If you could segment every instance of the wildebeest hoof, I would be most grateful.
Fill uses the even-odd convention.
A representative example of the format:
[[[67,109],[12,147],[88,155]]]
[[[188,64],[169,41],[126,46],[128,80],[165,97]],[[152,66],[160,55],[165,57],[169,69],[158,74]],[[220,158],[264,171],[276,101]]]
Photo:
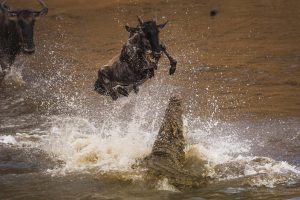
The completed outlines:
[[[112,91],[109,93],[111,97],[115,102],[118,98],[118,96],[116,92],[114,91]]]
[[[169,75],[173,75],[174,74],[176,70],[176,65],[175,67],[173,66],[172,65],[169,71]]]
[[[118,93],[119,93],[124,96],[129,96],[129,94],[126,89],[120,86],[121,87],[117,87],[117,89]]]
[[[139,87],[137,86],[133,86],[133,91],[134,89],[135,94],[138,94],[139,90]]]
[[[107,92],[105,88],[100,82],[101,81],[97,80],[94,85],[94,90],[98,92],[99,94],[103,95],[107,95]]]

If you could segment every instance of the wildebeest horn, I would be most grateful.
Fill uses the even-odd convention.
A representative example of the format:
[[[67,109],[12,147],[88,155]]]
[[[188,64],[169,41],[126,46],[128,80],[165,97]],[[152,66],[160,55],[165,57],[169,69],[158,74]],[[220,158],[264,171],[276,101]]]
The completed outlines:
[[[16,11],[12,11],[9,6],[6,5],[6,2],[8,1],[4,0],[1,4],[0,8],[3,10],[4,10],[5,13],[11,17],[15,17],[17,14],[17,12]]]
[[[141,17],[139,16],[137,16],[138,20],[141,26],[143,23],[143,21]]]
[[[38,0],[38,1],[42,8],[42,10],[38,11],[38,14],[41,16],[43,16],[47,14],[48,12],[48,8],[43,0]]]
[[[10,11],[8,6],[6,4],[7,1],[5,0],[1,3],[1,8],[5,10],[3,11],[9,12]]]
[[[165,27],[165,25],[170,21],[166,21],[165,23],[157,25],[157,27],[161,29]]]
[[[1,7],[3,8],[5,6],[6,2],[6,0],[4,0],[3,2],[2,0]]]

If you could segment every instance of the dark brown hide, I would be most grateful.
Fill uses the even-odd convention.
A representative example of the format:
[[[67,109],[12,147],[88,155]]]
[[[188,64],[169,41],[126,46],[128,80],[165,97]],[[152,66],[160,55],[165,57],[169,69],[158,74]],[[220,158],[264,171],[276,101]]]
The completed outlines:
[[[164,25],[156,25],[156,21],[141,22],[140,20],[138,27],[134,28],[126,26],[126,30],[130,33],[130,37],[126,43],[124,44],[120,55],[117,56],[106,65],[100,68],[98,72],[98,78],[95,84],[95,89],[99,94],[104,95],[111,96],[114,101],[122,95],[127,97],[133,89],[137,94],[138,90],[138,86],[142,84],[147,80],[153,77],[162,53],[165,53],[171,62],[170,74],[174,74],[176,67],[176,60],[171,57],[166,51],[166,47],[159,42],[158,34],[158,30],[164,27]]]
[[[35,52],[34,35],[34,26],[36,19],[47,14],[48,10],[45,4],[42,0],[38,0],[42,7],[41,11],[37,11],[30,9],[23,9],[13,10],[5,4],[5,1],[1,3],[0,8],[0,64],[3,74],[14,61],[17,55],[22,52],[26,54],[32,54]]]

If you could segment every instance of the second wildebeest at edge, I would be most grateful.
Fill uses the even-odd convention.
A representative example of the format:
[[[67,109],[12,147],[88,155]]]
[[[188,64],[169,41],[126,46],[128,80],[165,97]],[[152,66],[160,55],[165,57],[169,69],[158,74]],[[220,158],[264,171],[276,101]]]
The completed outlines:
[[[41,10],[26,9],[22,9],[12,10],[6,3],[4,0],[0,5],[0,70],[0,75],[3,78],[6,72],[10,67],[13,63],[17,55],[21,53],[28,54],[32,54],[35,52],[34,35],[34,27],[36,19],[40,17],[44,16],[48,13],[48,9],[46,5],[42,0],[38,0],[39,4],[43,7]]]
[[[137,27],[133,27],[125,26],[126,29],[130,34],[129,38],[124,45],[120,54],[112,59],[108,64],[101,67],[98,72],[98,78],[95,84],[95,90],[102,95],[111,96],[113,100],[117,100],[122,95],[127,97],[132,90],[136,93],[138,92],[138,86],[154,76],[154,71],[158,68],[158,63],[163,53],[166,55],[170,62],[171,68],[170,66],[169,75],[175,74],[177,61],[169,55],[164,44],[159,41],[159,31],[164,28],[167,23],[161,24],[157,24],[157,20],[152,20],[144,22],[139,16],[138,19],[139,23],[138,23]]]

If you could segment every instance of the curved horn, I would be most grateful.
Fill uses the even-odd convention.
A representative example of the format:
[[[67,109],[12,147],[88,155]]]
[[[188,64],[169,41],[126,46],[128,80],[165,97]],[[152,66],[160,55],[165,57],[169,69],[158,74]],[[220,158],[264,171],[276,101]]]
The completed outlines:
[[[144,23],[142,18],[139,16],[137,16],[138,20],[141,26],[143,23]]]
[[[5,12],[9,12],[10,10],[8,6],[6,4],[7,1],[5,0],[1,3],[1,7]]]
[[[6,5],[6,2],[8,1],[4,0],[0,5],[0,9],[2,9],[6,15],[10,16],[8,17],[13,17],[17,16],[17,11],[11,10],[9,6]]]
[[[3,2],[2,0],[1,7],[4,7],[7,1],[8,0],[4,0]]]
[[[38,0],[39,4],[41,5],[43,9],[47,8],[48,9],[44,1],[40,0]]]
[[[38,1],[42,8],[40,11],[36,11],[36,17],[41,16],[43,16],[47,14],[48,12],[48,8],[43,0],[38,0]]]
[[[165,25],[170,21],[166,21],[165,23],[157,25],[157,27],[161,29],[165,27]]]

